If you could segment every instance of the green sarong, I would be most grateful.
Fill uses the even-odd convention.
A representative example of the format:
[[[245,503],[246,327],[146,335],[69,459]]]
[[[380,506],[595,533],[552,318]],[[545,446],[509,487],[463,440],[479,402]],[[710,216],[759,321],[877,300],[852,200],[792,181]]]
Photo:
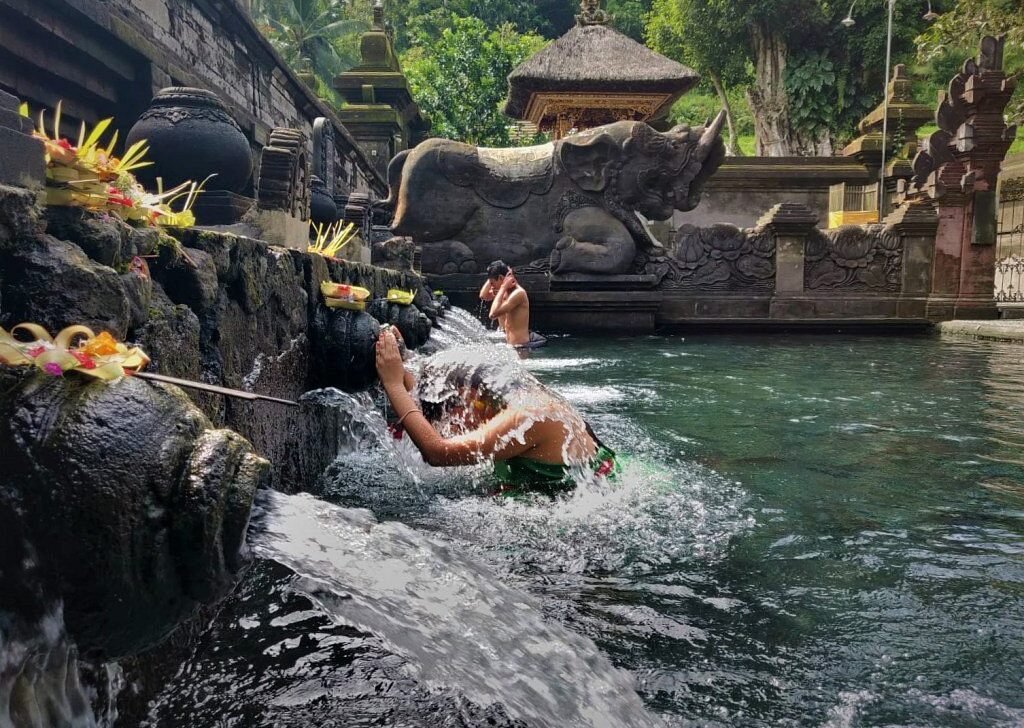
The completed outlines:
[[[573,467],[561,464],[544,463],[523,457],[516,457],[503,461],[495,461],[494,466],[494,475],[501,484],[501,494],[514,495],[525,491],[542,492],[552,495],[570,490],[576,485],[572,475]],[[615,453],[601,444],[589,464],[589,469],[598,476],[611,479],[620,471]]]

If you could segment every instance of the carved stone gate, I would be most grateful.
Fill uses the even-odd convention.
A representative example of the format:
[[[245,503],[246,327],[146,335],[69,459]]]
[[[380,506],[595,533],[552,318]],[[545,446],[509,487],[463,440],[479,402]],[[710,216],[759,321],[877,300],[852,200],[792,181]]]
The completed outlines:
[[[1006,160],[999,190],[998,224],[994,294],[1004,317],[1024,317],[1024,154],[1018,154]]]

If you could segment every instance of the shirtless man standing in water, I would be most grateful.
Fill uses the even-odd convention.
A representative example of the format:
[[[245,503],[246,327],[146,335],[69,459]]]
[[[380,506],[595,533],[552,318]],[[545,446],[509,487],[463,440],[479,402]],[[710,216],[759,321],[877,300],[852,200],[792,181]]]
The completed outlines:
[[[525,290],[519,286],[511,269],[502,261],[494,261],[487,268],[488,277],[479,294],[480,300],[491,301],[489,316],[490,320],[497,320],[500,327],[505,334],[509,346],[520,347],[530,344],[529,315],[530,308],[529,299]]]

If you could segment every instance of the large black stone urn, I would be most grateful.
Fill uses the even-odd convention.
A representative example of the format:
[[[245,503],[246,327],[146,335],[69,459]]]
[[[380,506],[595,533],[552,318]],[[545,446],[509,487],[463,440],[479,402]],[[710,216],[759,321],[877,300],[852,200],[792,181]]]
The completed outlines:
[[[248,141],[217,95],[203,89],[183,87],[169,87],[161,90],[152,100],[150,106],[139,118],[128,134],[125,144],[130,145],[141,138],[147,140],[149,147],[148,159],[155,163],[137,171],[136,176],[145,184],[152,187],[157,177],[162,177],[165,190],[188,180],[199,182],[211,174],[217,174],[205,184],[205,189],[239,192],[244,189],[252,173],[252,152]]]
[[[312,357],[311,376],[313,385],[317,387],[334,387],[347,391],[361,391],[377,381],[375,344],[380,331],[379,321],[367,313],[328,308],[322,304],[317,306],[312,323]]]
[[[338,211],[333,198],[329,195],[324,181],[314,174],[311,179],[310,219],[315,223],[327,225],[334,223],[338,218]]]

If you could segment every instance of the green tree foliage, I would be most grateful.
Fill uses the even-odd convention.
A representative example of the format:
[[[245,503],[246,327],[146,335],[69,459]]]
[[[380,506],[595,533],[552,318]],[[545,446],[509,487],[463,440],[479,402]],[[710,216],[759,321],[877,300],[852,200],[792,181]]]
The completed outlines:
[[[604,7],[613,17],[613,25],[620,32],[640,42],[644,42],[646,21],[648,16],[652,9],[652,0],[605,0]]]
[[[740,28],[716,29],[715,24],[721,19],[707,3],[690,0],[654,0],[652,9],[646,19],[645,39],[649,47],[668,57],[691,66],[701,73],[706,86],[717,95],[719,109],[724,108],[727,113],[727,151],[732,154],[741,154],[738,139],[745,133],[739,129],[738,115],[749,121],[745,100],[738,106],[735,93],[730,93],[730,89],[749,83],[751,76],[745,54],[722,53],[723,47],[742,47],[745,36]],[[686,103],[678,103],[672,113],[677,114],[688,108]],[[710,115],[705,114],[698,118],[681,118],[685,122],[694,123]],[[726,38],[729,31],[733,37]]]
[[[747,97],[753,113],[759,153],[776,155],[826,153],[851,136],[857,120],[880,100],[883,86],[887,3],[880,0],[863,0],[857,5],[855,26],[847,31],[839,24],[850,6],[829,0],[657,0],[648,21],[647,39],[658,51],[692,64],[707,76],[719,68],[724,87],[736,82],[734,74],[741,67],[753,71],[747,86]],[[915,36],[924,29],[924,2],[897,2],[894,26],[894,63],[912,59]]]
[[[516,31],[523,34],[537,34],[549,39],[559,37],[573,25],[579,8],[579,0],[385,0],[386,14],[393,29],[396,48],[400,53],[416,46],[430,46],[455,17],[476,17],[492,29],[510,23]],[[607,0],[609,8],[616,9],[622,6],[622,12],[632,31],[642,35],[642,18],[651,0]]]
[[[918,59],[930,70],[933,78],[942,86],[956,73],[964,60],[977,54],[980,38],[986,35],[1006,35],[1004,66],[1008,74],[1024,74],[1024,4],[1019,0],[957,0],[953,6],[939,17],[937,21],[917,38]],[[1008,111],[1009,116],[1016,124],[1024,124],[1024,84],[1019,84]]]
[[[402,55],[401,61],[412,91],[420,106],[431,119],[433,135],[485,146],[504,146],[510,144],[509,120],[500,110],[508,92],[506,78],[513,68],[542,48],[546,41],[540,35],[519,33],[509,22],[491,30],[482,19],[474,17],[453,17],[450,23],[429,46],[414,47]]]
[[[295,70],[313,72],[318,90],[328,93],[333,76],[353,64],[357,57],[352,39],[369,27],[369,5],[365,3],[366,12],[352,12],[356,6],[336,3],[332,0],[254,0],[252,10],[254,20],[287,63]]]

